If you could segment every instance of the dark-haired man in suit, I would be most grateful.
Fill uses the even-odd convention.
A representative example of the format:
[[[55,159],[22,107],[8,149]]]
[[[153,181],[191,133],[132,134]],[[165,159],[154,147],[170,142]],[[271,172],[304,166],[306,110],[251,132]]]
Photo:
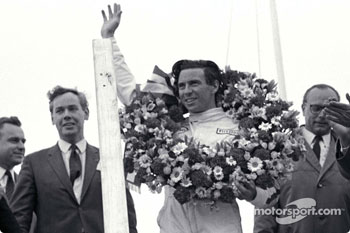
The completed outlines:
[[[25,141],[24,133],[21,127],[21,123],[17,117],[1,117],[0,120],[0,188],[4,189],[8,201],[11,197],[14,190],[16,175],[13,169],[15,166],[21,163],[24,157],[25,149],[24,145]]]
[[[25,157],[18,180],[18,185],[13,194],[12,201],[12,209],[23,233],[28,231],[33,210],[37,216],[37,231],[41,233],[83,232],[104,233],[101,182],[101,175],[97,167],[99,160],[99,152],[97,148],[88,144],[84,137],[84,123],[89,117],[88,103],[84,94],[74,89],[64,88],[57,85],[52,91],[48,93],[52,122],[56,127],[60,138],[57,144],[52,147],[36,152]],[[136,216],[133,201],[129,191],[127,189],[127,198],[129,229],[130,233],[136,233]]]
[[[25,144],[25,139],[23,131],[21,128],[21,123],[17,117],[1,117],[0,120],[0,232],[9,233],[15,233],[19,232],[19,228],[17,223],[9,207],[8,202],[12,195],[15,185],[15,179],[17,176],[13,170],[13,167],[21,163],[23,159],[25,151],[24,142]]]

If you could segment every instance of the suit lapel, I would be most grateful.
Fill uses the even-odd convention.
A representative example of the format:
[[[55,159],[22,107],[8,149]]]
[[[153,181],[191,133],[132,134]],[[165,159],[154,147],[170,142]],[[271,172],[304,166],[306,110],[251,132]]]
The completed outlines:
[[[87,144],[86,154],[85,173],[84,179],[81,196],[81,200],[83,200],[84,196],[85,195],[93,177],[96,171],[96,168],[99,161],[99,155],[98,150]]]
[[[68,192],[72,197],[75,201],[76,199],[76,198],[74,194],[72,185],[69,178],[62,156],[62,154],[57,144],[49,150],[48,159],[48,161],[51,167],[55,172],[61,182],[65,187]]]
[[[322,169],[316,156],[312,149],[308,143],[305,143],[305,146],[307,150],[306,160],[311,166],[312,167],[319,173],[320,173],[321,169]]]

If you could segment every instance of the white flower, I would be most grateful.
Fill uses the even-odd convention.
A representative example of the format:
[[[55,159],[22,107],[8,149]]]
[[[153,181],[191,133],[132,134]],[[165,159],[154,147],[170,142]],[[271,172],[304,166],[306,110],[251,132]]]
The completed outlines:
[[[239,147],[241,148],[245,148],[250,142],[251,141],[244,139],[246,138],[240,138],[239,140],[238,138]]]
[[[276,126],[281,126],[280,120],[281,122],[281,116],[273,116],[275,117],[271,118],[271,123]]]
[[[137,117],[134,119],[134,123],[137,124],[141,124],[141,119],[138,117]]]
[[[162,148],[159,148],[157,152],[158,152],[159,156],[160,159],[165,160],[169,159],[169,155],[167,150]]]
[[[147,106],[147,110],[150,111],[151,111],[157,106],[152,102],[150,102]]]
[[[223,169],[219,166],[215,166],[213,169],[213,173],[216,180],[222,180],[224,178]]]
[[[235,87],[241,91],[247,88],[249,88],[248,84],[246,80],[241,79],[238,83],[235,84]]]
[[[231,110],[226,111],[226,115],[230,118],[235,119],[236,114],[234,110],[233,109],[229,109]],[[234,104],[233,105],[234,107]]]
[[[171,180],[176,183],[182,179],[183,177],[183,172],[182,168],[178,167],[175,167],[172,172],[170,176]]]
[[[266,97],[266,101],[267,100],[272,102],[277,101],[279,100],[279,96],[277,92],[269,92],[271,93],[267,93]]]
[[[196,188],[195,192],[199,198],[203,198],[207,197],[207,192],[205,188],[203,187],[199,187],[197,188]]]
[[[165,102],[160,98],[156,98],[156,104],[157,106],[161,106],[165,105]]]
[[[284,168],[284,166],[280,161],[276,160],[273,164],[275,169],[280,172],[282,172]]]
[[[255,172],[259,170],[263,167],[263,163],[262,162],[259,158],[255,157],[251,157],[253,158],[250,158],[247,165],[249,170],[253,172]]]
[[[182,142],[181,143],[177,143],[174,147],[173,146],[171,150],[177,155],[178,155],[184,151],[187,147],[186,143]]]
[[[214,199],[218,199],[221,195],[221,194],[220,190],[215,190],[213,193],[213,195]]]
[[[170,166],[166,166],[163,168],[163,172],[165,175],[169,175],[171,172],[171,167]]]
[[[223,182],[219,181],[219,182],[214,183],[213,187],[216,189],[222,189],[224,185]]]
[[[150,157],[148,155],[144,154],[145,155],[140,156],[139,161],[140,166],[144,168],[150,167],[152,161]]]
[[[263,108],[256,107],[258,106],[253,106],[250,111],[251,111],[251,117],[256,118],[260,118],[260,117],[266,120],[267,120],[266,113],[266,109],[262,107]]]
[[[257,174],[256,173],[253,173],[245,175],[247,176],[247,179],[252,180],[256,180],[257,176]]]
[[[271,154],[271,158],[274,159],[278,158],[280,155],[280,153],[275,151],[272,151]]]
[[[206,175],[210,176],[212,174],[212,170],[211,167],[210,167],[206,165],[202,165],[201,169]]]
[[[204,166],[200,163],[194,163],[196,164],[192,165],[192,169],[194,170],[198,170],[202,168]]]
[[[192,185],[192,183],[189,177],[184,177],[181,181],[180,185],[184,187],[188,187]]]
[[[127,123],[124,125],[126,129],[131,129],[132,127],[131,123]]]
[[[165,114],[169,113],[167,112],[169,111],[165,108],[162,108],[160,112],[160,113]]]
[[[135,126],[135,131],[141,133],[145,133],[147,131],[147,127],[145,125],[141,124]]]
[[[183,155],[180,155],[176,157],[176,161],[184,162],[185,159]]]
[[[250,88],[246,87],[241,89],[240,90],[240,91],[243,97],[246,98],[251,98],[255,96],[254,91]]]
[[[215,157],[216,153],[216,150],[212,148],[208,147],[204,147],[203,146],[202,151],[210,157],[213,158],[211,157]]]
[[[273,142],[269,142],[268,145],[268,150],[270,150],[270,151],[274,149],[276,147],[276,143],[272,141]]]
[[[267,131],[272,128],[272,125],[270,123],[266,123],[262,122],[259,126],[258,128],[264,131]]]
[[[236,159],[235,161],[231,155],[230,157],[226,158],[226,163],[231,166],[235,166],[237,164]]]
[[[217,155],[220,156],[225,156],[225,152],[223,148],[222,148],[218,151]]]

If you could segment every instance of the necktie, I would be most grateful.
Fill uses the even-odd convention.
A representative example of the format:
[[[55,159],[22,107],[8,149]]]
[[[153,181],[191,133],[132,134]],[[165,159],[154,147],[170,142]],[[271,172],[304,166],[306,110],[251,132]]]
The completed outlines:
[[[70,179],[73,186],[75,179],[79,177],[81,174],[82,167],[80,158],[78,153],[77,152],[78,149],[75,144],[72,144],[70,148],[71,149],[71,153],[69,161],[70,171]]]
[[[318,160],[320,159],[320,150],[321,152],[320,145],[320,141],[322,141],[322,137],[321,136],[317,136],[317,134],[314,139],[314,141],[313,150]]]
[[[7,178],[6,191],[6,195],[8,200],[10,200],[11,197],[14,190],[14,182],[12,178],[12,176],[9,170],[6,170],[5,175],[7,175],[8,179]]]

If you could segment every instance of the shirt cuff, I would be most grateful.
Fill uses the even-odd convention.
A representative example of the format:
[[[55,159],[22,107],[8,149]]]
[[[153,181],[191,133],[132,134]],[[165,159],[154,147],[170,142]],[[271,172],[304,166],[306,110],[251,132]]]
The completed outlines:
[[[256,196],[250,203],[259,208],[263,208],[268,207],[274,205],[277,201],[278,200],[277,195],[277,191],[275,187],[264,189],[257,187],[256,190],[257,190],[257,194]]]

